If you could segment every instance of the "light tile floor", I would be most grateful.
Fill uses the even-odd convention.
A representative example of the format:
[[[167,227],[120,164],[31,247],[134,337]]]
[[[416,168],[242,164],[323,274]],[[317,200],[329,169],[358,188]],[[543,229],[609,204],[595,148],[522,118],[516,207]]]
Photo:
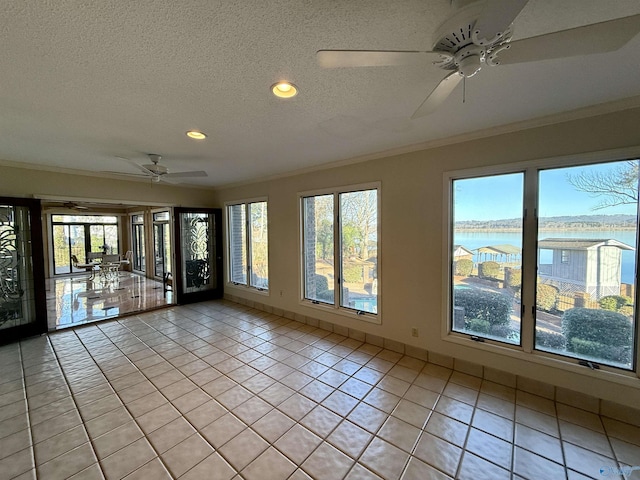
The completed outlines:
[[[169,290],[165,296],[162,282],[157,281],[138,274],[123,271],[109,281],[105,281],[98,275],[91,281],[89,275],[84,273],[72,276],[57,276],[46,280],[46,293],[48,329],[53,330],[130,314],[136,312],[159,308],[173,303],[173,293]]]
[[[617,469],[640,464],[640,428],[480,379],[277,316],[220,300],[166,309],[61,331],[0,348],[0,479],[154,479],[244,479],[248,480],[359,479],[581,479],[622,478]]]

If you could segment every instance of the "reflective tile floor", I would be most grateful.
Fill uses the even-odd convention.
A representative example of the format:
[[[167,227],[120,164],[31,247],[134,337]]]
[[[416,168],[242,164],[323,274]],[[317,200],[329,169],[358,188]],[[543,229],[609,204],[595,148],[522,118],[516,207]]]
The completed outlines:
[[[0,479],[166,479],[328,479],[551,479],[622,478],[620,467],[640,465],[640,428],[536,396],[286,319],[222,301],[171,308],[60,331],[0,348]]]
[[[97,274],[95,280],[89,280],[89,274],[82,274],[75,276],[56,277],[46,280],[47,316],[49,330],[53,330],[119,316],[161,307],[172,303],[172,292],[167,292],[164,296],[162,283],[131,272],[120,272],[112,279],[106,281]]]

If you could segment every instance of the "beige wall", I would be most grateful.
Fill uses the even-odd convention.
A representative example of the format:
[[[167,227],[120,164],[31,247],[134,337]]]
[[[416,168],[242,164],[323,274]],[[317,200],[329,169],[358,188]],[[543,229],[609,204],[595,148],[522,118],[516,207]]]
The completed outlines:
[[[199,206],[214,207],[214,197],[211,190],[191,188],[147,182],[130,181],[108,178],[100,178],[38,170],[18,168],[0,165],[0,196],[38,197],[67,199],[72,198],[91,200],[117,201],[132,205]],[[130,248],[128,219],[123,208],[114,207],[114,209],[100,210],[104,213],[118,214],[120,221],[121,243],[122,255]],[[52,261],[49,257],[49,248],[45,248],[45,273],[47,277],[51,275]],[[45,245],[49,245],[50,238],[47,220],[43,215],[43,240]],[[150,276],[153,276],[153,265],[148,261]],[[149,236],[152,228],[147,228],[147,233]]]
[[[544,365],[446,341],[441,338],[443,259],[443,172],[455,170],[636,146],[640,146],[640,108],[497,136],[295,176],[216,191],[216,202],[220,207],[226,202],[268,195],[269,207],[270,293],[268,297],[229,287],[227,293],[268,305],[447,355],[554,384],[602,398],[637,406],[640,402],[640,380],[600,372],[594,376],[582,366],[574,373],[549,365]],[[299,243],[297,194],[304,191],[377,181],[381,182],[381,286],[382,325],[377,325],[326,312],[300,303]],[[420,330],[420,338],[410,336],[413,326]]]
[[[130,181],[108,178],[99,178],[40,170],[17,168],[0,165],[0,196],[58,196],[62,198],[71,197],[90,199],[116,200],[136,204],[144,205],[151,204],[181,206],[198,206],[209,207],[213,206],[213,196],[211,190],[190,188],[159,183]]]
[[[606,150],[640,146],[640,108],[606,115],[553,125],[325,170],[266,182],[212,191],[126,181],[103,179],[0,166],[0,195],[26,196],[35,195],[125,200],[129,202],[197,206],[222,206],[225,201],[267,196],[269,201],[270,269],[270,293],[268,297],[229,288],[229,293],[275,307],[454,357],[632,406],[640,405],[640,380],[601,372],[592,375],[583,368],[573,373],[550,365],[543,365],[445,341],[441,338],[442,306],[443,172],[454,170]],[[376,325],[320,311],[300,303],[298,260],[299,242],[297,193],[302,191],[377,181],[381,182],[382,209],[381,268],[382,324]],[[420,338],[410,336],[413,326],[420,330]]]

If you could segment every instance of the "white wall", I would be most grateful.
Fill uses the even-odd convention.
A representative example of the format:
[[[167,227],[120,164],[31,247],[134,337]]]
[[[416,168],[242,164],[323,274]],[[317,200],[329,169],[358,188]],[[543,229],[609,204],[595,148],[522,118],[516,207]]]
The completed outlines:
[[[441,339],[443,258],[443,172],[455,170],[636,146],[640,146],[640,108],[436,148],[274,180],[216,190],[216,202],[220,207],[227,201],[267,196],[269,205],[270,295],[266,297],[233,287],[226,289],[229,294],[425,349],[564,387],[606,399],[636,406],[640,403],[640,380],[603,373],[593,374],[582,366],[573,373],[553,366],[537,364],[464,345],[454,344]],[[377,325],[322,311],[300,303],[299,243],[297,194],[305,190],[381,181],[381,273],[382,325]],[[420,338],[410,336],[413,326],[420,330]]]

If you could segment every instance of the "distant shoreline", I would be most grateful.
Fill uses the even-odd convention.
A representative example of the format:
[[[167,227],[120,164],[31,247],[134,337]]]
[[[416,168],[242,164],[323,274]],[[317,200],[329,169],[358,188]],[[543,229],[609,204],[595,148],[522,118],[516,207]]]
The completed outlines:
[[[556,228],[542,227],[537,230],[543,232],[560,232],[564,231],[579,232],[583,231],[586,232],[598,232],[635,231],[636,227],[616,227],[612,228],[608,227],[592,228],[594,227],[586,228]],[[523,230],[520,228],[492,228],[486,227],[482,228],[454,227],[454,232],[479,233],[487,233],[485,232],[494,233],[500,232],[507,233],[518,233]]]

